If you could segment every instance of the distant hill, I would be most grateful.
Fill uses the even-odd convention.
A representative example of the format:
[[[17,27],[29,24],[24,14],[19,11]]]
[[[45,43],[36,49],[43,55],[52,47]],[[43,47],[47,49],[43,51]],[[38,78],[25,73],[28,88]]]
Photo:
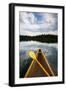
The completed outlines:
[[[43,35],[31,36],[24,36],[20,35],[20,41],[29,41],[33,40],[34,41],[45,42],[50,43],[50,42],[54,43],[58,42],[58,36],[56,35]]]

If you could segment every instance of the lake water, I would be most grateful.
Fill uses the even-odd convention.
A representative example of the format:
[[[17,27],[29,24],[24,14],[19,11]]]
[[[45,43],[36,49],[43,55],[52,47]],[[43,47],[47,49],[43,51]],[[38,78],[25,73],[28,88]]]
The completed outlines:
[[[41,48],[43,52],[44,52],[47,59],[51,67],[52,66],[53,67],[56,74],[57,76],[58,72],[57,73],[58,65],[58,44],[56,43],[43,43],[35,41],[23,41],[25,42],[20,42],[20,49],[19,47],[20,53],[19,51],[20,59],[20,78],[23,78],[28,68],[31,63],[32,59],[30,58],[28,54],[29,50],[31,50],[35,52],[36,54],[36,51],[40,48]]]

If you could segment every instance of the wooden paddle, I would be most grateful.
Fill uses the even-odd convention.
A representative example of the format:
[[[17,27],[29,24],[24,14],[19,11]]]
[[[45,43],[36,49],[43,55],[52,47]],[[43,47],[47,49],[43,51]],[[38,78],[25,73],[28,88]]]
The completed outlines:
[[[37,59],[35,53],[33,51],[29,51],[29,53],[28,53],[30,57],[36,61],[40,67],[46,74],[47,76],[51,76],[49,74],[45,69],[40,63]]]

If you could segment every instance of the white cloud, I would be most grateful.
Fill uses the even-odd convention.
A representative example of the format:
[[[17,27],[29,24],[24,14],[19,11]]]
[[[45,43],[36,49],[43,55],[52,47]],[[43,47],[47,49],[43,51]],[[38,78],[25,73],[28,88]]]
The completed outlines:
[[[49,34],[57,34],[57,25],[56,27],[57,17],[54,16],[54,14],[44,13],[42,13],[42,17],[43,17],[42,23],[37,23],[41,21],[38,21],[36,17],[33,13],[25,12],[20,12],[20,35],[33,35],[46,34],[46,33]]]
[[[35,23],[35,18],[33,14],[28,12],[20,12],[20,18],[22,22],[23,23],[28,24]]]

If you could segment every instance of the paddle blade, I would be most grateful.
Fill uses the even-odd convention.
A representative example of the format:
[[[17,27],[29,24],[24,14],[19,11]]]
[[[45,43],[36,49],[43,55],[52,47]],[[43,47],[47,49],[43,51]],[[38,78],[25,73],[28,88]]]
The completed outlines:
[[[37,59],[35,53],[33,51],[29,51],[29,53],[28,53],[31,58],[35,60]]]

